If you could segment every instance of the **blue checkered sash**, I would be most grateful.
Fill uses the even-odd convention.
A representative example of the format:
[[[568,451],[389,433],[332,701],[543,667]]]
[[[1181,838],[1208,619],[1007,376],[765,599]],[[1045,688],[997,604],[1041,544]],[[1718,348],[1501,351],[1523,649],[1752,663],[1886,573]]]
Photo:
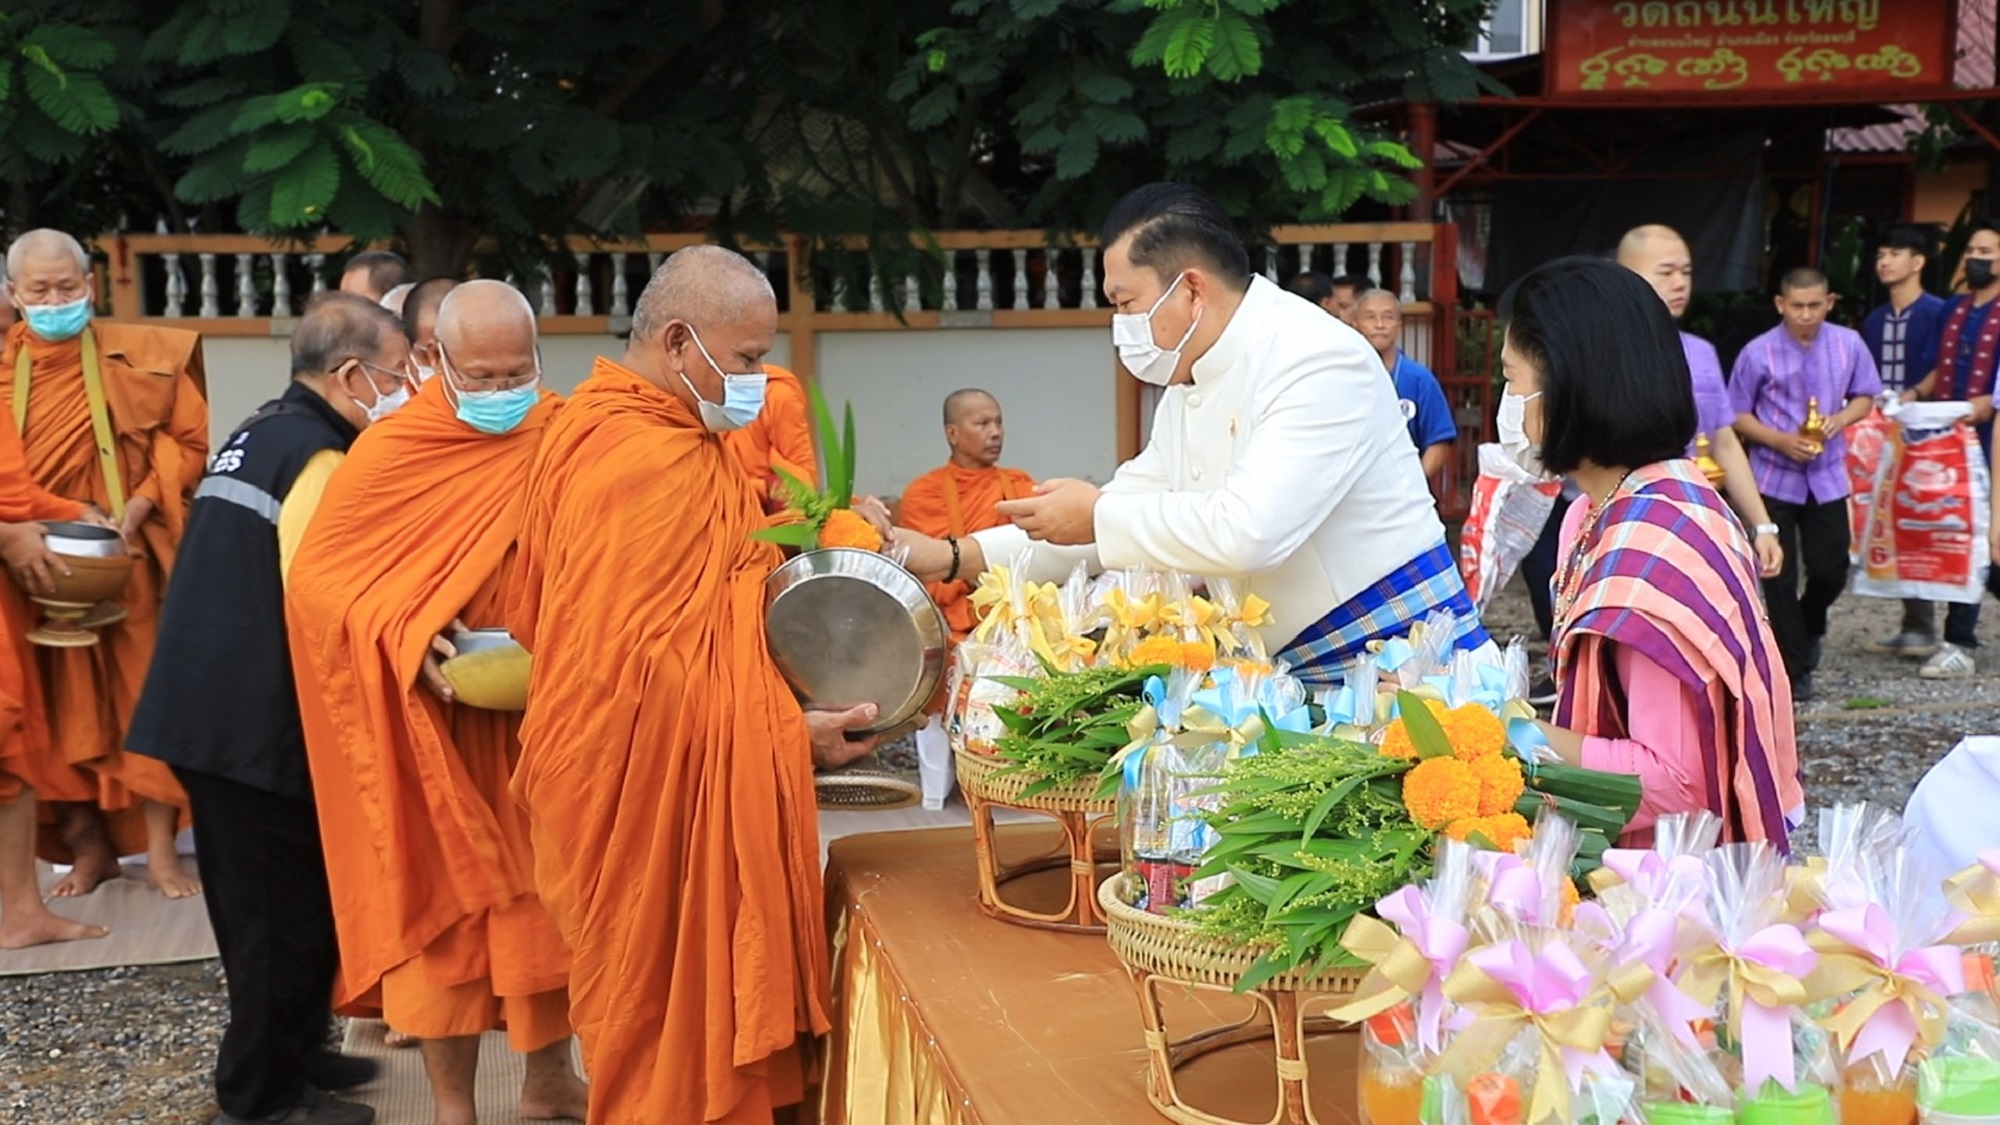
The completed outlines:
[[[1472,650],[1491,641],[1468,596],[1449,546],[1441,540],[1436,546],[1415,557],[1351,599],[1333,609],[1291,641],[1277,657],[1291,666],[1291,673],[1310,687],[1334,686],[1343,681],[1349,663],[1372,641],[1407,635],[1412,626],[1440,610],[1450,610],[1457,618],[1453,647]]]

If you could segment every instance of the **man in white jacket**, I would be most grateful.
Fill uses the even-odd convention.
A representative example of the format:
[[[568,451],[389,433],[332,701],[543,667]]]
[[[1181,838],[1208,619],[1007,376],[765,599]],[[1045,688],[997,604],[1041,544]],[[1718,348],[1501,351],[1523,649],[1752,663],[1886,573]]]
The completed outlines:
[[[1349,326],[1250,272],[1246,252],[1221,207],[1191,186],[1161,182],[1135,190],[1115,206],[1102,231],[1104,292],[1114,306],[1113,341],[1125,366],[1138,379],[1164,387],[1148,445],[1101,489],[1078,479],[1050,479],[1031,496],[999,505],[1013,524],[943,541],[896,529],[913,572],[929,581],[971,578],[990,566],[1010,565],[1035,541],[1028,578],[1057,580],[1081,558],[1093,567],[1171,569],[1202,577],[1245,576],[1274,609],[1263,638],[1308,684],[1332,684],[1369,640],[1399,635],[1440,608],[1459,614],[1457,645],[1472,649],[1488,642],[1461,583],[1391,384],[1367,342]]]

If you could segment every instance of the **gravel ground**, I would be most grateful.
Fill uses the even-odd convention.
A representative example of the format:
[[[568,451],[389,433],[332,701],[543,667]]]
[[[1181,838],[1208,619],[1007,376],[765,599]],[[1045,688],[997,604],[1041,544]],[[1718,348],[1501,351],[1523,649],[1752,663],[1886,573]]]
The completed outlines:
[[[165,1125],[205,1125],[215,1111],[207,1082],[224,1014],[224,995],[217,962],[32,977],[0,977],[0,1122],[24,1125],[143,1122]],[[1930,683],[1915,676],[1917,664],[1859,652],[1865,640],[1892,632],[1899,620],[1899,603],[1848,596],[1837,606],[1818,681],[1821,698],[1800,710],[1799,735],[1808,799],[1814,806],[1865,799],[1899,807],[1924,771],[1964,735],[2000,730],[2000,661],[1971,680]],[[1487,613],[1496,637],[1534,633],[1526,598],[1518,581]],[[1800,845],[1809,847],[1811,823],[1801,830]]]

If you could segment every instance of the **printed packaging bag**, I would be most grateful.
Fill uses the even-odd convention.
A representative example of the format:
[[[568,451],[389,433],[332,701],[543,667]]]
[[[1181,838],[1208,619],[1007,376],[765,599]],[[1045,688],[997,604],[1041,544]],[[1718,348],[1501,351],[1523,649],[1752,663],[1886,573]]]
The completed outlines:
[[[1845,467],[1849,478],[1850,564],[1859,565],[1876,481],[1885,448],[1896,425],[1886,413],[1897,400],[1885,396],[1884,405],[1844,430],[1847,441]]]
[[[1475,608],[1482,609],[1507,582],[1518,565],[1536,543],[1561,490],[1560,481],[1539,478],[1520,467],[1498,444],[1489,443],[1479,446],[1480,474],[1474,486],[1470,510],[1462,529],[1459,552],[1461,575]]]
[[[1924,403],[1892,408],[1892,426],[1874,479],[1855,590],[1860,595],[1976,604],[1984,595],[1988,556],[1990,475],[1973,429],[1961,421],[1969,409],[1965,403]]]

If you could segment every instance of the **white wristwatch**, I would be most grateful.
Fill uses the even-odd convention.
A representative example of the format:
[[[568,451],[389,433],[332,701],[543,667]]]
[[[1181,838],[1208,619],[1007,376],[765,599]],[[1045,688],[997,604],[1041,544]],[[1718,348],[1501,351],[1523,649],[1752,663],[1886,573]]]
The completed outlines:
[[[1766,535],[1776,537],[1780,530],[1776,523],[1763,523],[1756,525],[1752,528],[1753,538]]]

